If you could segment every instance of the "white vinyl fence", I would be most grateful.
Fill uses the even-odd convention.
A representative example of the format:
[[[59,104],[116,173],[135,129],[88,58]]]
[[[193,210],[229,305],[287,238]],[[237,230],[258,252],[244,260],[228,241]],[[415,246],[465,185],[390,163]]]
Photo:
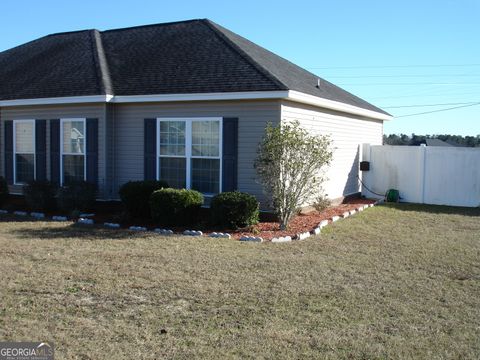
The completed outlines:
[[[378,197],[370,192],[367,188],[376,193],[383,194],[390,188],[399,190],[401,201],[406,202],[456,206],[475,207],[480,206],[480,148],[473,148],[422,146],[372,146],[364,143],[360,148],[360,161],[370,161],[370,171],[360,171],[360,177],[365,186],[362,186],[362,194],[371,197]]]

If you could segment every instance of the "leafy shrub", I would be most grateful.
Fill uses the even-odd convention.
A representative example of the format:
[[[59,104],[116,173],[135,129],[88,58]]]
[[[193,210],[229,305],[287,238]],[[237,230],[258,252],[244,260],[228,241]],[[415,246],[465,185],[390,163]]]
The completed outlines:
[[[57,198],[57,204],[59,209],[67,213],[70,213],[74,211],[87,211],[94,208],[96,196],[96,185],[83,181],[78,182],[72,182],[67,185],[62,186],[58,191]]]
[[[259,204],[255,197],[249,194],[236,191],[234,192],[226,192],[216,195],[212,200],[210,206],[213,224],[227,226],[235,229],[241,227],[249,226],[257,224],[259,220]]]
[[[199,211],[204,201],[203,196],[200,192],[193,190],[165,188],[167,189],[156,190],[151,196],[150,205],[152,218],[157,222],[164,225],[182,225],[193,224],[198,218]]]
[[[317,197],[313,206],[318,212],[320,212],[326,209],[331,205],[331,202],[326,196],[322,195],[317,196]]]
[[[56,192],[56,188],[51,182],[47,181],[30,181],[23,189],[24,196],[28,208],[34,211],[46,211],[53,210],[56,205],[55,196]]]
[[[164,188],[168,188],[168,184],[164,181],[147,180],[145,181],[131,181],[126,183],[120,188],[119,193],[121,200],[130,216],[136,218],[146,218],[150,217],[150,197],[154,191]]]
[[[4,177],[0,177],[0,206],[3,206],[6,201],[7,201],[9,193],[8,185]]]

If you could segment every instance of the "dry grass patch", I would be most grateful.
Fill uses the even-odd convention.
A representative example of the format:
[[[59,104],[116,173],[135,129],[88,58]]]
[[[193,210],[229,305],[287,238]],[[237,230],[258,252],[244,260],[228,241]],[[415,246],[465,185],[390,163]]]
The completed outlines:
[[[384,358],[475,359],[480,352],[480,210],[405,205],[376,207],[331,226],[320,237],[290,244],[248,244],[222,239],[198,238],[172,238],[99,229],[82,229],[59,223],[1,221],[0,226],[0,340],[50,340],[55,342],[57,358],[97,359],[120,358],[286,358],[367,359]]]

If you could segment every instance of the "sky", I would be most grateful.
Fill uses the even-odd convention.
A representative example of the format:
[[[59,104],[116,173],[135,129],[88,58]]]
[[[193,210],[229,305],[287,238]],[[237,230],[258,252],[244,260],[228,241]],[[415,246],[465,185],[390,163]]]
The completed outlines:
[[[0,52],[52,33],[95,28],[101,30],[198,18],[208,18],[347,90],[392,114],[396,118],[385,123],[384,130],[386,134],[396,133],[480,135],[480,0],[369,0],[263,1],[259,0],[225,1],[161,1],[83,0],[79,1],[53,0],[0,0],[2,19],[0,23]]]

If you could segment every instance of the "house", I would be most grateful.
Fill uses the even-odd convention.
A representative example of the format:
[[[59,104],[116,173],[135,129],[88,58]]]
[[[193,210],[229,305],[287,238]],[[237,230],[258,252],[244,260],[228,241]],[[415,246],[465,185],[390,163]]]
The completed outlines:
[[[266,124],[296,119],[313,133],[330,134],[334,141],[335,150],[326,191],[332,199],[359,192],[357,177],[358,169],[358,143],[382,144],[383,122],[392,118],[386,112],[209,20],[203,19],[103,31],[91,30],[52,34],[0,53],[0,174],[6,178],[13,193],[21,194],[23,184],[32,179],[47,179],[59,184],[73,179],[86,180],[97,184],[99,199],[118,199],[118,188],[127,181],[160,178],[175,187],[195,188],[207,195],[235,189],[253,194],[264,204],[265,197],[257,181],[253,163]]]

